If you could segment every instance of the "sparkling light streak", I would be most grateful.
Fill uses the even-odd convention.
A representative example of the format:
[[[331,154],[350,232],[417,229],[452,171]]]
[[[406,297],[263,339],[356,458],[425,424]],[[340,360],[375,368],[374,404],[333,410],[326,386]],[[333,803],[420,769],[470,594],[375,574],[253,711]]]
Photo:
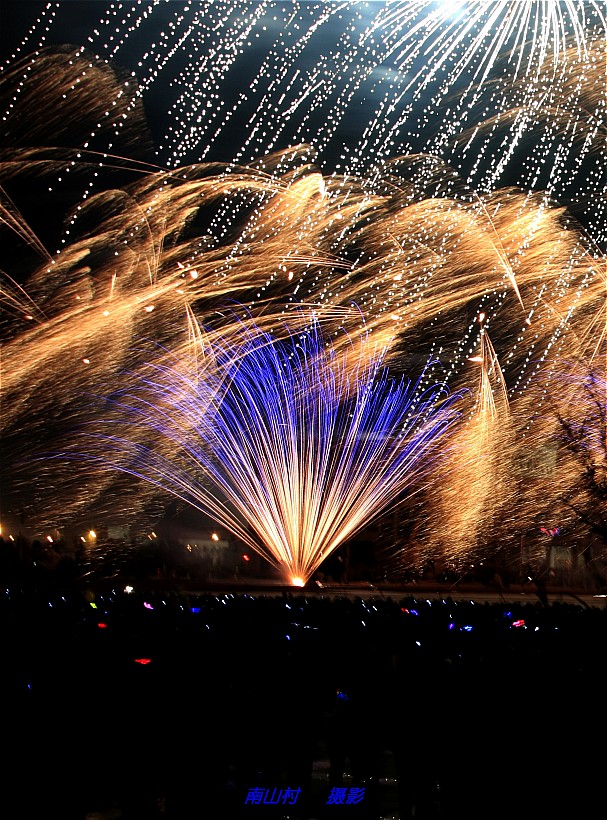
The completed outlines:
[[[154,153],[160,166],[176,168],[204,159],[253,163],[278,150],[305,143],[324,171],[369,176],[393,156],[423,152],[437,156],[455,167],[475,189],[486,191],[513,180],[525,188],[542,186],[555,198],[587,185],[600,196],[600,171],[593,159],[605,143],[605,9],[602,1],[470,0],[457,5],[429,0],[398,2],[208,2],[192,4],[151,0],[128,9],[100,2],[98,20],[83,21],[83,46],[72,55],[56,55],[48,45],[70,4],[58,3],[43,10],[33,31],[42,29],[37,51],[28,57],[25,40],[3,71],[14,84],[4,117],[12,126],[28,104],[32,86],[39,92],[45,81],[45,62],[56,75],[62,60],[70,72],[60,92],[67,107],[83,95],[83,87],[95,88],[113,65],[128,66],[133,74],[126,73],[111,97],[93,95],[79,111],[91,111],[82,148],[97,147],[110,153],[141,130],[141,106],[161,94],[165,102]],[[65,130],[68,120],[51,100],[40,111],[40,127]],[[604,234],[603,220],[596,219],[596,229]],[[60,188],[72,179],[65,173]]]

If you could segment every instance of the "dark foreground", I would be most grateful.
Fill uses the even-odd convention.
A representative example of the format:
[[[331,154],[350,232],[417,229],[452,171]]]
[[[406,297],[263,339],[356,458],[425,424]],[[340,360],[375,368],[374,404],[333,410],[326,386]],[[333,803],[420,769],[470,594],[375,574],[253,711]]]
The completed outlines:
[[[594,818],[603,805],[603,684],[607,638],[607,613],[602,599],[556,598],[543,605],[536,595],[495,593],[492,600],[389,589],[289,591],[269,588],[252,591],[106,588],[100,589],[2,590],[0,602],[3,642],[4,815],[11,820],[42,818],[81,820],[98,812],[118,820],[198,820],[203,818],[333,820],[393,818]]]

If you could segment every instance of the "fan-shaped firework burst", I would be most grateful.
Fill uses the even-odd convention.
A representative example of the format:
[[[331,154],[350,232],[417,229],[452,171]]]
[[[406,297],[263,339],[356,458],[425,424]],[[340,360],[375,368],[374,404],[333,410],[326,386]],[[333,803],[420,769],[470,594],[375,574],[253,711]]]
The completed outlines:
[[[359,349],[359,365],[353,365],[350,357],[331,352],[315,326],[280,341],[243,325],[237,341],[216,339],[209,347],[203,337],[188,373],[181,358],[178,369],[154,368],[154,380],[145,380],[140,398],[117,397],[118,407],[128,413],[135,433],[125,438],[102,438],[102,462],[155,484],[222,522],[231,532],[278,567],[295,584],[303,584],[327,556],[413,486],[424,471],[429,472],[432,454],[457,418],[453,397],[447,398],[444,383],[428,384],[429,374],[415,384],[389,379],[383,367],[383,353]],[[169,442],[172,456],[138,445],[140,427]],[[88,451],[95,454],[95,435]]]

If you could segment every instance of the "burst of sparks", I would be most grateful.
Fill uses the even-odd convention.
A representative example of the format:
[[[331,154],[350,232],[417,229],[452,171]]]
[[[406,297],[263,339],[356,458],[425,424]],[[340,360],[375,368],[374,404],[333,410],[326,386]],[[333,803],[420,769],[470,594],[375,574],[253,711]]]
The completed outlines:
[[[129,402],[127,396],[115,397],[119,407],[130,415],[133,426],[148,428],[169,440],[174,456],[168,458],[135,444],[136,437],[102,439],[102,445],[110,450],[101,460],[153,483],[206,513],[273,564],[294,584],[306,581],[327,556],[413,487],[429,469],[431,456],[457,419],[457,394],[448,395],[444,383],[409,382],[388,378],[382,350],[361,356],[359,366],[353,367],[349,357],[336,355],[321,336],[318,324],[280,341],[254,328],[242,327],[239,342],[215,340],[211,346],[214,368],[196,365],[189,377],[170,369],[159,372],[154,382],[145,381],[145,402]]]

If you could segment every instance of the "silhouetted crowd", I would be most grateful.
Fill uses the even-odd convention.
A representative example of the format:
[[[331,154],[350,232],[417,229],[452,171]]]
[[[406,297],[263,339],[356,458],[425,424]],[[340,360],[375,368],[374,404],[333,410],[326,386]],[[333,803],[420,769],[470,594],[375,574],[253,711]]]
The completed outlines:
[[[498,604],[384,597],[364,599],[314,594],[197,594],[118,588],[102,592],[66,586],[56,590],[10,587],[1,590],[4,779],[4,816],[12,820],[35,818],[83,819],[97,812],[127,820],[173,820],[299,818],[303,820],[447,817],[460,818],[592,817],[591,807],[603,801],[603,684],[607,610],[571,604]]]

